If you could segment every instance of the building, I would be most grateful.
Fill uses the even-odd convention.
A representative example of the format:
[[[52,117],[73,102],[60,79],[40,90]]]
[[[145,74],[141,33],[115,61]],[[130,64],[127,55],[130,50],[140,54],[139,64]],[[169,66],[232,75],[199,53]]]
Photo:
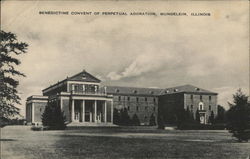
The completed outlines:
[[[175,114],[178,108],[190,109],[192,111],[198,109],[199,111],[202,123],[207,124],[208,122],[208,116],[211,114],[212,110],[216,116],[217,112],[217,94],[194,86],[188,85],[165,89],[147,88],[126,87],[114,86],[102,86],[100,80],[84,70],[83,71],[71,77],[69,77],[50,86],[42,91],[43,95],[41,96],[34,95],[27,98],[26,109],[26,117],[27,123],[34,124],[41,124],[41,117],[44,111],[45,107],[49,103],[55,106],[59,106],[64,113],[67,123],[71,125],[108,125],[113,123],[113,113],[114,109],[120,110],[126,108],[130,117],[136,114],[140,121],[141,125],[148,125],[151,116],[154,116],[157,124],[158,113],[166,120],[170,114]]]
[[[159,96],[159,115],[163,119],[164,123],[169,123],[169,124],[173,123],[176,117],[178,112],[179,112],[183,109],[188,110],[192,113],[194,118],[195,118],[196,111],[198,111],[200,118],[200,122],[203,124],[208,124],[209,122],[209,116],[210,118],[212,111],[216,116],[217,114],[217,93],[216,93],[203,89],[190,85],[183,85],[185,86],[181,86],[170,88],[165,89],[163,93]]]
[[[67,122],[72,124],[77,123],[112,123],[113,105],[113,97],[103,90],[101,89],[100,84],[101,81],[87,72],[83,71],[71,77],[65,79],[49,87],[42,90],[44,96],[32,96],[27,99],[26,114],[26,118],[28,123],[37,124],[41,124],[41,115],[42,115],[46,105],[49,103],[59,106],[64,113]]]

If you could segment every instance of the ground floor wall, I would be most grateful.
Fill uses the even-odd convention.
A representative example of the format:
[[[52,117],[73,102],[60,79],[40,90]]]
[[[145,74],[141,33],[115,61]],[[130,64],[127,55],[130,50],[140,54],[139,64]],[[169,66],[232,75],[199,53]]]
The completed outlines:
[[[139,119],[140,123],[140,125],[149,125],[151,116],[153,115],[155,119],[155,123],[157,124],[158,108],[158,98],[155,96],[141,96],[123,95],[114,95],[113,99],[114,103],[114,109],[116,109],[119,111],[123,110],[121,109],[126,109],[131,120],[132,120],[133,116],[136,114]]]
[[[26,122],[29,124],[35,124],[35,125],[43,123],[42,122],[42,115],[44,112],[45,108],[47,104],[47,102],[38,102],[35,101],[31,102],[27,104],[26,105]]]
[[[195,93],[197,94],[187,93],[175,93],[173,94],[167,94],[159,97],[159,110],[158,108],[159,115],[158,120],[160,120],[165,124],[177,124],[179,116],[181,116],[183,111],[188,111],[194,117],[192,118],[196,120],[196,113],[198,113],[200,117],[200,123],[203,124],[207,124],[211,123],[211,119],[212,113],[216,118],[217,114],[217,95],[209,94]]]

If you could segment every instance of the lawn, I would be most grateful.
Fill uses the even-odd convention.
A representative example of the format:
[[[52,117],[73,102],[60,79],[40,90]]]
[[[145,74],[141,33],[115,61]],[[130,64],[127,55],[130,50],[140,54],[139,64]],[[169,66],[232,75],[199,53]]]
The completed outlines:
[[[229,159],[246,159],[250,154],[250,142],[246,143],[239,143],[231,137],[231,135],[226,131],[209,131],[205,130],[201,131],[183,131],[175,130],[173,131],[159,130],[152,128],[141,127],[141,129],[124,127],[122,128],[86,128],[78,130],[52,131],[31,131],[29,126],[8,126],[1,129],[1,155],[2,159],[79,159],[86,158],[97,159],[120,158],[124,158],[128,159],[132,158],[136,158],[140,159],[145,158],[174,159],[178,158],[182,159],[197,159],[195,158],[214,159],[222,158]]]

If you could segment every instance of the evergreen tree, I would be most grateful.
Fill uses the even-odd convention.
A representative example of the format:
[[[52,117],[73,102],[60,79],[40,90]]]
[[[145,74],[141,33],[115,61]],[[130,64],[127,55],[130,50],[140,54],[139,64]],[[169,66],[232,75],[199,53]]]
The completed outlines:
[[[215,123],[225,123],[226,122],[225,119],[225,112],[226,112],[224,108],[220,105],[218,105],[217,109],[217,113],[218,112],[216,117],[215,118]]]
[[[196,115],[195,121],[198,123],[200,123],[200,116],[198,108],[196,111],[195,117]]]
[[[156,121],[154,120],[156,120],[154,114],[152,113],[150,117],[150,120],[149,125],[151,126],[155,126],[156,125]]]
[[[209,117],[209,123],[214,124],[214,112],[212,110],[211,113]]]
[[[117,125],[120,125],[121,121],[120,123],[120,112],[119,114],[118,109],[114,108],[113,117],[113,123]]]
[[[160,129],[164,129],[165,125],[163,116],[164,115],[158,114],[158,128]]]
[[[66,128],[66,123],[65,125],[66,119],[63,112],[61,111],[60,107],[53,103],[49,103],[45,108],[45,110],[42,116],[42,122],[44,126],[48,126],[50,128],[48,129],[55,130],[62,130]]]
[[[130,125],[131,123],[130,116],[129,118],[128,112],[126,108],[125,108],[121,110],[121,125]]]
[[[139,126],[140,125],[140,121],[137,115],[138,114],[134,114],[132,118],[132,124],[136,126]]]
[[[250,106],[247,102],[247,98],[249,98],[239,89],[233,96],[233,103],[229,103],[230,108],[227,113],[227,126],[229,130],[229,132],[233,134],[233,137],[236,137],[240,142],[243,141],[248,141],[250,138]]]
[[[6,118],[8,119],[13,116],[19,114],[19,109],[15,105],[20,104],[20,100],[21,100],[18,94],[17,87],[19,85],[19,81],[16,78],[19,76],[25,77],[25,75],[14,68],[17,66],[21,64],[20,60],[16,58],[16,56],[21,54],[26,53],[28,45],[27,44],[22,42],[18,42],[16,35],[12,33],[3,31],[4,30],[0,30],[0,42],[1,40],[0,47],[0,118]]]

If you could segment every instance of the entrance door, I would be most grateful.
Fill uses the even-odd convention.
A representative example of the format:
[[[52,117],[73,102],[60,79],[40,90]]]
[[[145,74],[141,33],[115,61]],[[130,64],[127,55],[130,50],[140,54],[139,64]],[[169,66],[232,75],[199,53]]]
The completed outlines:
[[[205,117],[205,113],[200,113],[200,122],[201,124],[205,124],[205,119],[206,121]]]
[[[75,105],[75,114],[74,118],[76,122],[79,122],[80,120],[80,112],[81,108],[80,110],[80,105]]]
[[[100,112],[98,115],[97,113],[97,119],[96,119],[98,123],[101,123],[101,119],[102,115]]]

